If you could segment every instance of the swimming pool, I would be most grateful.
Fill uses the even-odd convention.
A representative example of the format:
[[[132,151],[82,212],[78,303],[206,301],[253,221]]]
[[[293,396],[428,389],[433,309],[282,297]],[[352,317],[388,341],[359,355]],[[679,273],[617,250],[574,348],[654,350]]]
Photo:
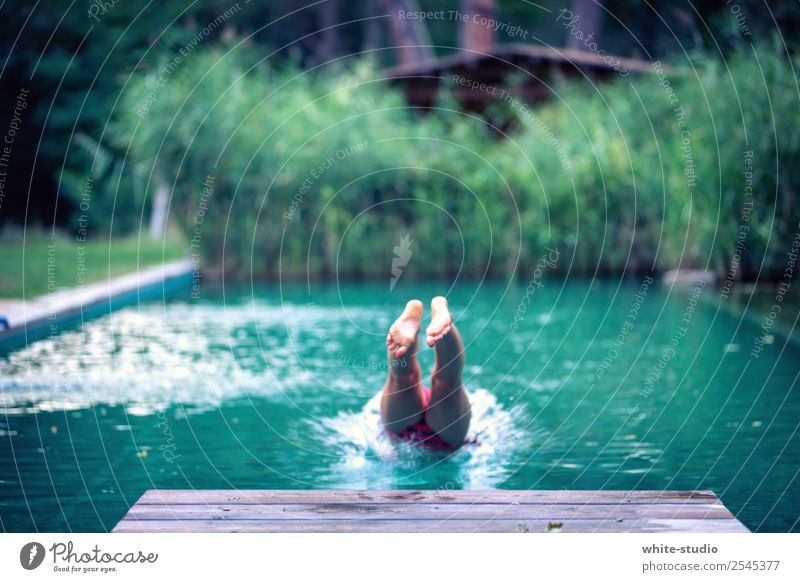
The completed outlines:
[[[780,335],[767,335],[740,311],[718,309],[714,289],[671,290],[641,279],[625,283],[547,282],[541,286],[463,285],[448,290],[450,303],[467,346],[466,384],[474,405],[473,428],[480,442],[448,456],[390,443],[379,432],[375,397],[386,372],[383,349],[386,329],[409,297],[428,298],[447,290],[432,284],[400,284],[392,293],[382,284],[204,288],[199,301],[143,302],[0,356],[0,529],[7,531],[98,531],[110,529],[146,488],[304,488],[713,489],[744,524],[756,531],[799,531],[800,399],[796,385],[800,364],[797,346]],[[420,353],[424,372],[431,369],[432,351],[426,348]]]

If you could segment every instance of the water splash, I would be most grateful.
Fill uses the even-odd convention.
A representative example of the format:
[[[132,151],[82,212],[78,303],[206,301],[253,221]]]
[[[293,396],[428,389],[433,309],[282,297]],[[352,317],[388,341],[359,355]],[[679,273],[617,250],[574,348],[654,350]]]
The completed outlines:
[[[472,423],[468,439],[476,438],[477,442],[450,453],[431,451],[423,447],[399,441],[390,440],[380,424],[379,412],[380,394],[375,395],[359,412],[341,412],[333,417],[308,423],[309,429],[327,450],[340,451],[340,457],[321,478],[328,484],[340,487],[367,488],[371,489],[424,486],[430,489],[432,480],[438,482],[441,489],[486,489],[495,487],[513,473],[516,453],[529,447],[531,440],[542,436],[519,428],[525,425],[522,407],[506,410],[488,390],[478,389],[470,393],[472,408]]]

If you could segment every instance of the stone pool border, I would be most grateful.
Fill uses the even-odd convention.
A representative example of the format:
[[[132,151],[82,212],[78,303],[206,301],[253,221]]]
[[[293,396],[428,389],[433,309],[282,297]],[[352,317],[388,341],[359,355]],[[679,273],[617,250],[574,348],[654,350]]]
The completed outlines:
[[[117,277],[85,285],[79,288],[61,290],[27,301],[0,301],[0,316],[8,320],[9,328],[0,331],[0,350],[4,351],[17,348],[92,318],[140,301],[169,296],[182,289],[190,289],[193,281],[194,266],[190,258],[162,264]]]

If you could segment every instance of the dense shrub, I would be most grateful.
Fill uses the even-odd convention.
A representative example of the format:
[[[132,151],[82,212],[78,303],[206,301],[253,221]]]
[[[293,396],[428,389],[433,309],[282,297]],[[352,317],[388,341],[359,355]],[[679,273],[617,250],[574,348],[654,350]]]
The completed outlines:
[[[773,277],[784,268],[787,238],[794,235],[800,213],[794,199],[798,185],[798,92],[790,62],[777,49],[762,47],[727,59],[695,58],[690,65],[664,66],[664,73],[622,78],[593,88],[583,81],[560,84],[547,104],[528,109],[516,101],[499,103],[489,118],[513,117],[508,137],[502,138],[480,118],[460,111],[445,89],[437,109],[427,113],[407,109],[401,94],[386,85],[366,61],[345,70],[305,71],[256,65],[251,55],[199,52],[166,75],[164,66],[136,79],[124,95],[117,122],[118,148],[129,148],[134,161],[150,179],[148,194],[159,179],[172,186],[171,219],[185,228],[190,239],[198,226],[206,267],[259,277],[288,276],[383,276],[390,270],[395,248],[408,233],[416,258],[407,265],[407,276],[497,276],[530,273],[547,247],[560,250],[559,272],[575,274],[612,273],[683,267],[709,267],[724,275],[734,259],[740,226],[749,226],[736,276],[754,277],[763,264]],[[752,150],[753,212],[744,220],[746,152]],[[203,195],[203,182],[213,175],[213,195]],[[198,208],[206,209],[201,226],[197,224]]]

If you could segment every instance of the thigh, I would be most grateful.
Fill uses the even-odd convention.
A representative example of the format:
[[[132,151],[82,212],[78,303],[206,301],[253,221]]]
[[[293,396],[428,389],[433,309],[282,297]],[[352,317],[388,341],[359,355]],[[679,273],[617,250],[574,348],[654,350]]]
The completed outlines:
[[[429,399],[429,391],[421,382],[421,374],[400,375],[392,373],[387,379],[383,389],[380,406],[381,419],[384,427],[392,432],[399,432],[422,421]]]
[[[471,419],[471,406],[465,390],[459,381],[459,385],[437,386],[433,388],[431,399],[425,412],[424,420],[428,426],[450,445],[459,446],[463,443],[468,432]]]

